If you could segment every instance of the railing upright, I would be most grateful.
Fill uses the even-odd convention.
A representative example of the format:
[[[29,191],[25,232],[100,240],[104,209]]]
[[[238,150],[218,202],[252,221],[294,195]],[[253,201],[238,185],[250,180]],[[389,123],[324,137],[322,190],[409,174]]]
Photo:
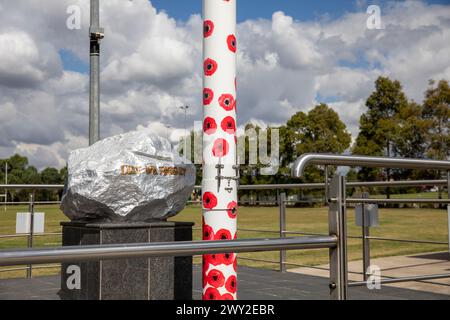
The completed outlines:
[[[330,271],[330,298],[333,300],[347,300],[347,294],[348,281],[347,276],[347,254],[346,231],[346,205],[345,201],[346,197],[346,177],[339,174],[336,174],[331,181],[330,186],[330,196],[338,200],[335,202],[330,202],[329,207],[329,235],[338,237],[337,246],[329,249]]]
[[[281,193],[279,196],[279,224],[280,238],[285,238],[286,236],[286,193]],[[284,250],[280,250],[280,261],[279,266],[280,272],[286,272],[286,251]]]
[[[364,204],[361,204],[362,210],[362,220],[361,218],[362,224],[362,249],[363,271],[363,280],[366,281],[368,277],[367,271],[370,266],[370,232],[369,221],[366,221],[366,204],[362,203]],[[365,193],[362,193],[362,198],[367,199],[365,198],[369,198],[369,194],[367,192],[363,192]]]

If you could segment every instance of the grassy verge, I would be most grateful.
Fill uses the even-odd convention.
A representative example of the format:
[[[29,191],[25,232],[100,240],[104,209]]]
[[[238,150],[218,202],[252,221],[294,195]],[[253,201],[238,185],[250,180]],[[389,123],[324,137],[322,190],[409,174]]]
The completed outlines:
[[[383,237],[407,239],[415,239],[439,241],[447,242],[447,217],[446,210],[405,208],[406,209],[380,209],[380,227],[371,229],[371,235]],[[327,208],[287,208],[287,225],[289,231],[299,231],[309,233],[328,233]],[[239,212],[239,229],[257,229],[267,231],[278,231],[278,207],[240,207]],[[417,244],[382,241],[371,241],[371,257],[378,257],[413,254],[425,252],[442,251],[447,249],[446,245]],[[288,262],[305,265],[316,265],[328,262],[328,250],[313,250],[311,251],[294,251],[288,252]],[[15,213],[21,211],[27,211],[27,206],[9,206],[5,212],[0,206],[0,234],[15,234]],[[67,220],[56,205],[50,206],[37,206],[36,211],[46,212],[46,232],[61,232],[60,221]],[[185,210],[173,219],[177,221],[194,221],[197,227],[201,227],[201,209],[197,206],[187,206]],[[23,248],[28,244],[25,236],[21,238],[0,239],[0,249]],[[349,239],[348,243],[349,255],[349,260],[361,260],[361,239]],[[279,257],[279,252],[241,253],[239,257],[278,261]],[[36,247],[55,246],[61,244],[61,236],[36,237],[34,242]],[[239,231],[239,238],[257,238],[278,237],[278,233]],[[348,209],[348,229],[349,235],[359,236],[361,232],[360,228],[355,227],[353,209]],[[252,262],[241,259],[239,264],[267,268],[278,268],[277,264],[270,264],[259,262]],[[0,272],[0,278],[23,277],[26,271],[12,271],[10,272]],[[39,269],[33,270],[33,275],[56,274],[58,269]],[[197,228],[194,232],[194,239],[200,239],[201,231]],[[199,258],[195,258],[195,262],[199,262]]]

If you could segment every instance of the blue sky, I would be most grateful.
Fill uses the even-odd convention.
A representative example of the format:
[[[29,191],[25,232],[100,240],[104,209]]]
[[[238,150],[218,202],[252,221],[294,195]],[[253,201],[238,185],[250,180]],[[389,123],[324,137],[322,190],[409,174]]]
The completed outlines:
[[[271,19],[273,13],[277,11],[281,11],[297,20],[306,21],[325,19],[336,19],[345,14],[351,12],[365,11],[368,5],[373,4],[380,5],[381,9],[390,1],[386,0],[317,0],[313,1],[301,0],[239,0],[237,9],[238,13],[238,23],[250,19]],[[186,21],[193,14],[200,14],[202,9],[202,0],[149,0],[158,11],[165,11],[169,16],[181,21]],[[66,70],[84,73],[89,73],[89,66],[69,51],[65,50],[59,51],[65,71]],[[449,4],[450,0],[427,0],[423,2],[431,4]],[[362,67],[358,62],[356,66]]]
[[[334,19],[348,12],[365,11],[368,5],[373,4],[377,4],[382,6],[389,1],[383,0],[287,0],[237,0],[238,20],[240,22],[249,19],[265,18],[270,19],[273,13],[277,11],[282,11],[298,20],[312,20],[327,17]],[[187,20],[192,13],[201,13],[202,0],[149,0],[157,9],[166,11],[170,16],[180,20]],[[450,0],[427,0],[426,3],[437,4],[449,4]]]

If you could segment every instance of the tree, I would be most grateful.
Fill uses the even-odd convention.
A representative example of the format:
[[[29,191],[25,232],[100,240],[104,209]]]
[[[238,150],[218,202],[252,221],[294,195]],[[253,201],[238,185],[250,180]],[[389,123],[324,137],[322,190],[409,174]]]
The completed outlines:
[[[281,139],[280,144],[282,145],[281,152],[282,157],[291,163],[299,156],[306,153],[343,153],[350,145],[351,139],[351,135],[346,129],[346,125],[340,120],[339,115],[325,104],[319,104],[307,113],[299,112],[294,115],[281,130]],[[317,170],[309,168],[305,175],[307,180],[316,180],[321,178],[321,173]]]
[[[375,83],[375,90],[369,97],[366,102],[367,112],[360,117],[360,130],[354,146],[352,153],[360,155],[383,156],[392,157],[395,153],[399,148],[397,144],[398,138],[399,126],[398,128],[399,115],[408,105],[407,99],[402,90],[402,87],[399,81],[390,79],[386,77],[379,77]],[[372,179],[377,180],[380,176],[380,170],[374,169],[362,168],[359,172],[359,179],[366,180]],[[390,180],[390,170],[386,169],[386,179]]]
[[[425,94],[425,99],[423,105],[423,117],[431,122],[428,130],[428,150],[427,155],[431,158],[445,160],[450,157],[450,89],[448,81],[442,79],[435,87],[435,83],[432,79],[429,84],[430,85]]]

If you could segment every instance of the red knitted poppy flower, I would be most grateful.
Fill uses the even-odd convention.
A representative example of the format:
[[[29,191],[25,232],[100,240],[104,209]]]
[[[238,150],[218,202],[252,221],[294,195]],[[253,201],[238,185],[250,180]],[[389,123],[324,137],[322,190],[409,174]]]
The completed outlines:
[[[229,35],[227,38],[227,43],[229,50],[235,53],[237,48],[236,37],[233,35]]]
[[[214,240],[231,240],[232,238],[230,231],[226,229],[221,229],[217,231],[214,236]]]
[[[222,258],[220,254],[211,254],[209,255],[205,255],[205,262],[206,262],[214,266],[216,266],[222,264]]]
[[[203,130],[206,134],[210,135],[215,133],[217,129],[217,125],[215,120],[214,119],[210,117],[206,117],[203,124]]]
[[[210,288],[212,287],[208,288],[207,288],[203,296],[203,300],[218,300],[222,297],[221,296],[219,292],[216,288]]]
[[[230,111],[234,109],[236,105],[235,99],[234,99],[233,95],[229,94],[224,94],[220,96],[219,101],[219,105],[227,111]]]
[[[217,62],[212,59],[209,58],[204,61],[204,72],[206,76],[210,76],[214,74],[216,71],[218,67]]]
[[[203,207],[206,209],[210,209],[210,210],[216,207],[217,205],[217,198],[213,193],[209,192],[205,192],[203,195]]]
[[[214,238],[214,234],[213,229],[212,227],[208,225],[204,225],[203,228],[203,240],[213,240]]]
[[[229,147],[228,143],[225,139],[221,138],[215,141],[213,147],[213,155],[216,157],[222,157],[227,155],[229,151]]]
[[[236,255],[233,253],[224,253],[223,255],[222,253],[220,258],[222,263],[226,265],[230,265],[233,264],[236,259]]]
[[[210,20],[205,20],[204,23],[204,36],[205,38],[210,36],[213,32],[214,30],[214,23]]]
[[[221,300],[235,300],[233,295],[229,294],[230,293],[226,293],[221,296]]]
[[[203,105],[209,105],[212,101],[214,97],[214,93],[211,89],[207,88],[204,88],[203,93]]]
[[[216,288],[223,286],[225,281],[225,278],[222,272],[218,270],[214,269],[208,273],[206,277],[207,281],[207,283]]]
[[[237,214],[237,204],[234,200],[227,205],[227,211],[228,215],[231,219],[235,219]]]
[[[226,290],[232,293],[235,293],[237,288],[237,281],[236,276],[232,275],[227,279],[227,280],[225,284],[225,288],[228,289]]]
[[[229,116],[228,116],[224,118],[221,123],[222,130],[229,134],[234,134],[236,131],[236,123],[233,117]]]

